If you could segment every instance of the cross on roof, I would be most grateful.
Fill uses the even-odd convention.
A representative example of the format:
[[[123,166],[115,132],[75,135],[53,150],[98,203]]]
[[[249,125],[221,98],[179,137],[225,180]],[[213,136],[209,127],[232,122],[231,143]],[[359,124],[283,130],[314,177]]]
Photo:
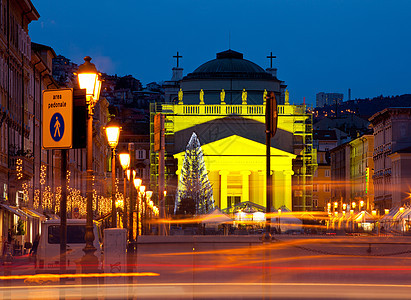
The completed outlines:
[[[181,54],[180,56],[179,53],[177,50],[177,55],[172,57],[177,59],[177,69],[179,66],[179,58],[182,58]]]
[[[270,68],[274,67],[272,66],[273,58],[276,58],[276,56],[273,56],[272,53],[271,51],[269,56],[266,57],[270,59]]]

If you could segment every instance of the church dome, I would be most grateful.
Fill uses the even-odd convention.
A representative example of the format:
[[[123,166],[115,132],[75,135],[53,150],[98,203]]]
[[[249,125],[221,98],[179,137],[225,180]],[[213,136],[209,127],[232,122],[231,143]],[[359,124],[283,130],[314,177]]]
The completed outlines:
[[[243,58],[243,54],[232,50],[228,50],[223,52],[217,53],[216,58],[203,64],[186,76],[186,79],[232,78],[245,78],[249,79],[253,78],[257,79],[273,79],[272,75],[266,72],[263,68],[252,62]]]

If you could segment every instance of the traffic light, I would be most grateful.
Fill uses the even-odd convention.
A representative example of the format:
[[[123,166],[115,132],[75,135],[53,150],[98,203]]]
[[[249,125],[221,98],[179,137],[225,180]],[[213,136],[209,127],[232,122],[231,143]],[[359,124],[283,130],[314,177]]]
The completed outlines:
[[[270,132],[270,135],[271,139],[275,135],[277,128],[277,122],[278,118],[277,111],[277,103],[274,92],[270,91],[272,92],[267,93],[266,98],[266,131]]]

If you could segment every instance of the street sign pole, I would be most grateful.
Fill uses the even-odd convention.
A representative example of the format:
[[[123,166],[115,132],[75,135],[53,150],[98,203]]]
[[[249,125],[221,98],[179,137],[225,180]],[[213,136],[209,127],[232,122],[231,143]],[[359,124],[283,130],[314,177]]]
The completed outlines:
[[[67,223],[67,149],[72,148],[73,137],[72,133],[73,121],[73,89],[60,89],[56,90],[43,90],[43,106],[42,143],[44,149],[61,149],[61,182],[62,188],[60,206],[60,273],[65,275],[66,271]],[[60,283],[65,285],[65,279],[61,278]]]

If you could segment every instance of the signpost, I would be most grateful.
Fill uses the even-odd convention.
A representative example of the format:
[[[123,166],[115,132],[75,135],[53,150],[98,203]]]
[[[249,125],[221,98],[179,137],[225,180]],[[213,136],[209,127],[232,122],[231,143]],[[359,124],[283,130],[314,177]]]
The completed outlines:
[[[56,90],[43,90],[43,122],[42,126],[43,146],[44,149],[68,149],[72,148],[72,144],[73,136],[72,138],[73,116],[73,89],[60,89]]]
[[[42,141],[43,149],[61,149],[61,182],[62,188],[60,206],[60,270],[61,274],[66,273],[66,257],[67,235],[67,179],[66,175],[67,171],[67,150],[73,148],[73,89],[60,89],[56,90],[43,90],[43,106]],[[65,283],[63,276],[60,280],[61,285]]]

